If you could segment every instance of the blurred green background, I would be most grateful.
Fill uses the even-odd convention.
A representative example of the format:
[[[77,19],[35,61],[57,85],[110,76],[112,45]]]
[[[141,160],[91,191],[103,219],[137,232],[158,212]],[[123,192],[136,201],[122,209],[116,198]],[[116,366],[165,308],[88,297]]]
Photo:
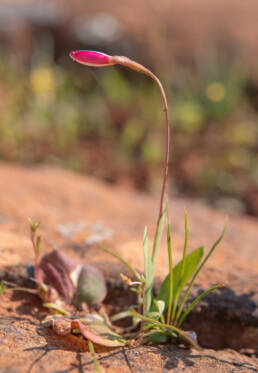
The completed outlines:
[[[244,12],[240,1],[219,2],[210,7],[202,1],[193,2],[161,1],[158,9],[153,1],[131,2],[128,7],[114,0],[108,3],[101,1],[96,5],[75,1],[73,5],[60,1],[0,1],[0,157],[4,160],[29,164],[41,163],[56,164],[76,171],[94,175],[109,182],[152,193],[158,193],[161,182],[161,166],[164,155],[164,115],[158,89],[149,78],[123,68],[110,68],[94,69],[75,64],[68,56],[70,49],[98,49],[110,54],[125,54],[143,63],[157,74],[163,83],[168,96],[172,133],[169,189],[171,193],[199,198],[224,209],[258,215],[258,69],[253,40],[257,40],[257,26],[252,17],[257,7]],[[241,20],[241,33],[239,38],[238,32]]]

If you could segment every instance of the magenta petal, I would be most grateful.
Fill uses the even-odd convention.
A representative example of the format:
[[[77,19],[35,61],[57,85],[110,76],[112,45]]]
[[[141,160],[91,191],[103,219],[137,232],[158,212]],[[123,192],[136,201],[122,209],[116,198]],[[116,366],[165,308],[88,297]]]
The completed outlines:
[[[110,65],[112,64],[110,61],[110,56],[100,52],[92,51],[81,50],[79,51],[73,51],[70,53],[70,57],[77,62],[88,66],[93,66],[97,67]]]

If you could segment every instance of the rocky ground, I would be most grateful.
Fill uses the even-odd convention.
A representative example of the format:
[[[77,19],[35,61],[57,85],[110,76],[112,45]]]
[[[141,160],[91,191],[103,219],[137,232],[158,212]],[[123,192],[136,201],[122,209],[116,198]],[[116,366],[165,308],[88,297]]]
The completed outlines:
[[[0,168],[0,277],[23,285],[27,266],[33,264],[33,252],[30,244],[27,217],[43,221],[40,230],[44,239],[44,248],[47,252],[51,247],[59,247],[72,257],[96,264],[115,287],[116,277],[123,268],[114,260],[96,248],[100,242],[113,249],[140,270],[144,267],[141,242],[144,225],[148,225],[150,233],[153,234],[158,211],[158,201],[143,194],[131,193],[118,188],[109,186],[93,179],[54,168],[41,167],[27,168],[1,163]],[[107,372],[256,372],[258,365],[255,353],[258,343],[257,320],[257,244],[258,238],[257,219],[234,215],[230,217],[227,235],[200,276],[194,290],[195,294],[212,284],[223,283],[224,287],[208,297],[191,315],[185,325],[185,329],[197,332],[202,351],[191,351],[173,346],[143,346],[113,351],[99,352],[100,363]],[[12,293],[7,290],[0,299],[0,372],[75,372],[94,371],[90,355],[87,351],[87,344],[78,343],[76,337],[56,337],[51,329],[44,328],[40,322],[46,313],[36,296],[20,292]],[[190,230],[190,249],[203,244],[208,247],[216,240],[223,228],[225,216],[221,213],[195,201],[170,198],[171,223],[173,228],[173,242],[176,260],[180,259],[184,237],[184,207],[188,209]],[[168,272],[165,241],[160,249],[157,267],[157,283]],[[120,300],[113,296],[112,303]]]

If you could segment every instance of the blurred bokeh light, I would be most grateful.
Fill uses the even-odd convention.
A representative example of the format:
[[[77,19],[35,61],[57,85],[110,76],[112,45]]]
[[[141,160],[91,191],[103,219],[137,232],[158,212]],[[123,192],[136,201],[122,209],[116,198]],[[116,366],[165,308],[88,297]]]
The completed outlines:
[[[159,0],[132,0],[128,2],[117,0],[90,2],[75,0],[71,2],[59,0],[10,0],[0,2],[0,137],[0,159],[30,164],[43,163],[57,164],[77,171],[91,174],[113,183],[154,193],[159,191],[161,180],[160,166],[164,155],[164,123],[162,106],[158,90],[148,78],[121,68],[90,69],[76,64],[68,58],[70,50],[79,49],[101,50],[110,54],[126,55],[144,64],[155,72],[163,82],[168,96],[171,123],[173,130],[170,181],[170,193],[199,198],[224,209],[258,215],[258,66],[256,57],[258,52],[258,2],[237,0],[209,2],[202,0]]]

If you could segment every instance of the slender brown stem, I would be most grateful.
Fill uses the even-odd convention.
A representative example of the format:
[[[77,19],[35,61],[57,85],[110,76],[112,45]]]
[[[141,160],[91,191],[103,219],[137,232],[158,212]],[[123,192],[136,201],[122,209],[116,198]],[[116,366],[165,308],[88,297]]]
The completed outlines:
[[[161,217],[163,210],[164,200],[166,188],[167,183],[168,169],[170,146],[170,130],[168,114],[168,107],[166,95],[163,87],[158,77],[154,74],[148,69],[142,65],[126,57],[122,56],[112,56],[112,63],[117,63],[128,67],[132,69],[145,74],[151,77],[157,84],[160,90],[164,105],[165,118],[166,126],[166,150],[164,163],[163,180],[161,192],[160,203],[159,214],[159,218]]]
[[[154,74],[150,72],[151,74],[150,76],[156,81],[160,89],[164,104],[164,108],[166,125],[166,150],[164,163],[163,180],[161,192],[160,202],[159,217],[160,218],[163,212],[164,203],[164,199],[166,190],[167,180],[168,174],[168,170],[170,146],[170,130],[168,114],[168,107],[166,95],[163,87],[160,81]]]

